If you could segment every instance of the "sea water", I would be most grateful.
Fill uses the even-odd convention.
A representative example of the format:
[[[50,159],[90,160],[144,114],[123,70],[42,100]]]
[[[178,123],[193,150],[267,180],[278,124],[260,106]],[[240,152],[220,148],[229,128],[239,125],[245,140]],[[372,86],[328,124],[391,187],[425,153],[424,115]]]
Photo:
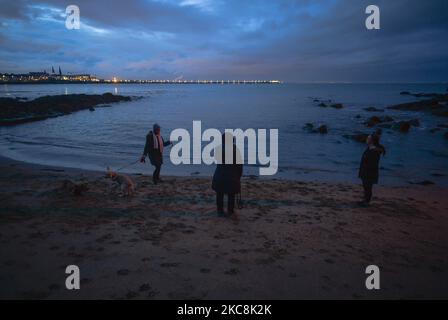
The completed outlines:
[[[138,160],[143,151],[146,135],[155,121],[162,126],[162,136],[168,139],[171,131],[177,128],[192,130],[192,121],[201,120],[203,128],[215,128],[219,130],[230,128],[278,129],[278,148],[279,170],[272,178],[336,182],[357,182],[359,162],[366,145],[343,137],[359,131],[369,133],[375,129],[365,127],[363,121],[374,115],[388,115],[398,120],[420,119],[421,127],[412,127],[407,135],[391,129],[383,129],[382,144],[387,148],[387,155],[381,159],[380,183],[398,185],[429,180],[441,185],[448,185],[448,140],[442,137],[447,128],[433,134],[429,130],[440,124],[448,124],[448,119],[418,112],[387,110],[383,112],[369,112],[363,109],[370,106],[382,109],[393,104],[417,100],[411,96],[400,95],[400,91],[423,92],[446,92],[447,84],[284,84],[274,85],[229,85],[73,84],[1,85],[0,97],[25,97],[30,99],[45,95],[68,94],[76,93],[99,94],[107,92],[136,97],[132,101],[114,104],[110,107],[98,108],[93,112],[86,110],[55,118],[8,127],[0,127],[0,155],[32,163],[98,170],[105,170],[106,166],[116,169]],[[199,165],[171,165],[168,146],[165,150],[162,175],[211,176],[215,166]],[[150,174],[153,168],[148,163],[144,164],[137,163],[124,169],[123,172]],[[302,127],[307,123],[328,125],[328,134],[310,133]],[[344,108],[340,109],[318,107],[315,98],[344,104]],[[244,175],[257,175],[259,170],[255,164],[244,168]]]

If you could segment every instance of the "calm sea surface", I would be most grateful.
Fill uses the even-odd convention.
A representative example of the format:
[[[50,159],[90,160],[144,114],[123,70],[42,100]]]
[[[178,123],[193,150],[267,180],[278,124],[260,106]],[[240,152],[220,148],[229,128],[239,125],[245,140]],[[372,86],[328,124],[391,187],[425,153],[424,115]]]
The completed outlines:
[[[407,134],[402,134],[394,130],[384,130],[382,142],[387,147],[387,154],[381,161],[380,182],[387,184],[406,184],[410,181],[430,180],[443,185],[448,185],[448,140],[442,137],[447,128],[433,134],[429,130],[440,124],[448,124],[448,119],[419,113],[388,110],[383,113],[366,112],[363,108],[370,107],[384,108],[388,105],[415,100],[416,98],[398,95],[401,91],[424,92],[446,92],[447,84],[292,84],[270,85],[149,85],[145,84],[97,85],[64,85],[55,84],[51,85],[1,85],[0,97],[22,97],[33,98],[45,95],[80,93],[94,94],[107,92],[142,97],[129,102],[115,104],[108,108],[97,108],[95,112],[82,111],[66,116],[10,127],[0,127],[0,154],[15,159],[35,163],[98,170],[105,170],[106,166],[117,168],[137,160],[142,152],[146,135],[155,121],[162,126],[162,133],[167,140],[171,131],[176,128],[184,128],[192,132],[192,120],[202,120],[202,129],[215,128],[222,130],[229,128],[279,128],[279,173],[272,178],[342,182],[355,182],[360,158],[365,146],[343,137],[356,131],[373,132],[362,124],[370,116],[387,114],[399,120],[420,118],[421,126],[413,129]],[[170,163],[169,151],[167,147],[162,175],[211,175],[215,167],[203,165],[184,165],[176,166]],[[328,125],[329,133],[325,135],[309,133],[302,128],[308,122]],[[340,110],[318,107],[313,98],[328,99],[342,103],[346,106]],[[152,173],[152,166],[138,163],[124,170],[130,173]],[[258,174],[258,166],[245,166],[245,174]]]

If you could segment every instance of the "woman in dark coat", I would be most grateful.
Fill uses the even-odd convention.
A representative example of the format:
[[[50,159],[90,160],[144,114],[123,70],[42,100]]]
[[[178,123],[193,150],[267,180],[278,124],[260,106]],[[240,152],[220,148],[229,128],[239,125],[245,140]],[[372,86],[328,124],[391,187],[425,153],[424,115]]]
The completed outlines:
[[[222,134],[222,141],[221,152],[214,153],[217,157],[221,156],[221,162],[217,164],[217,166],[213,176],[212,189],[216,192],[217,198],[217,210],[220,215],[224,214],[224,194],[227,194],[228,200],[228,215],[234,215],[235,199],[235,195],[241,192],[241,184],[240,180],[242,175],[243,165],[237,163],[238,156],[238,151],[231,135],[228,134]],[[231,163],[227,164],[225,162],[225,145],[226,135],[228,135],[227,140],[233,142],[233,159]]]
[[[379,163],[380,157],[385,151],[384,147],[380,145],[379,141],[379,137],[376,133],[367,137],[367,148],[363,153],[359,169],[359,177],[362,181],[364,192],[364,199],[360,204],[368,206],[372,197],[372,191],[373,185],[378,183],[379,173]]]
[[[143,153],[140,160],[144,164],[146,156],[148,156],[152,165],[156,167],[153,173],[153,180],[154,184],[161,182],[160,175],[161,167],[163,163],[163,151],[164,147],[169,145],[172,143],[169,141],[165,142],[160,132],[162,130],[158,124],[153,124],[153,130],[148,133],[146,137],[146,141]]]

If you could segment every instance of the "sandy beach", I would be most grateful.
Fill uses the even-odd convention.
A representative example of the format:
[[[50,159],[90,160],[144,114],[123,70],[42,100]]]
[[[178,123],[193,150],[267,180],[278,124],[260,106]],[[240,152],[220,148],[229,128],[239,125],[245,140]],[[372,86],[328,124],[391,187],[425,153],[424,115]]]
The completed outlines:
[[[242,182],[244,208],[238,211],[239,220],[217,217],[214,193],[210,187],[210,177],[167,177],[156,189],[149,176],[152,168],[148,165],[146,175],[132,175],[137,187],[134,197],[121,197],[113,181],[105,178],[105,173],[34,165],[1,158],[0,165],[0,241],[1,245],[0,258],[0,298],[53,299],[250,299],[348,298],[372,299],[383,298],[448,298],[448,201],[446,188],[431,186],[376,187],[371,207],[363,208],[356,205],[361,196],[361,186],[353,185],[277,180],[262,180],[245,177]],[[379,265],[381,272],[381,289],[369,291],[365,287],[365,268],[371,264]],[[71,264],[79,266],[81,273],[81,289],[70,291],[65,288],[65,267]],[[77,197],[63,186],[65,180],[85,183],[89,189]]]

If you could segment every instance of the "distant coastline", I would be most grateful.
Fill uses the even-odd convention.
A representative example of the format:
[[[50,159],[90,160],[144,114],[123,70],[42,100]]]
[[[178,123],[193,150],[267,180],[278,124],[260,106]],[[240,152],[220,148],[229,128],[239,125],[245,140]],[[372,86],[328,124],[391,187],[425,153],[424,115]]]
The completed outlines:
[[[1,81],[0,79],[0,84],[67,84],[275,84],[283,84],[283,82],[279,80],[84,80],[80,81],[64,80],[47,80],[13,81]]]
[[[60,80],[62,81],[0,81],[0,84],[9,84],[13,85],[22,84],[95,84],[102,83],[104,84],[106,82],[92,81],[64,81]]]

